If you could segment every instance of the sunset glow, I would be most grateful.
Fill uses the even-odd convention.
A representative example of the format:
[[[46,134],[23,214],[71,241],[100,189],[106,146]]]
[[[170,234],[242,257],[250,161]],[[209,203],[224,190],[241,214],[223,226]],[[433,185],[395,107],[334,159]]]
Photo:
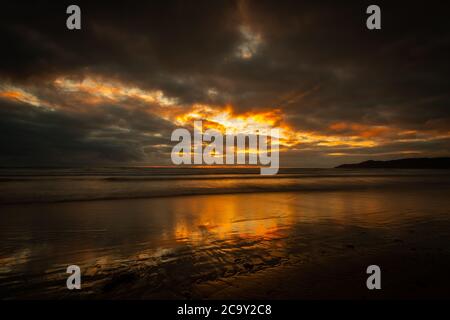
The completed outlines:
[[[348,152],[343,150],[379,147],[390,142],[394,139],[398,141],[431,141],[450,137],[450,132],[441,132],[410,130],[404,130],[384,125],[370,125],[354,122],[333,122],[321,131],[303,130],[288,123],[284,110],[275,106],[261,110],[237,112],[231,104],[223,106],[218,105],[198,104],[187,105],[178,103],[177,99],[169,97],[160,90],[149,91],[138,87],[113,80],[109,80],[96,76],[90,76],[79,79],[72,77],[58,77],[52,84],[63,101],[70,98],[88,106],[100,106],[113,103],[122,104],[133,110],[133,100],[140,103],[139,109],[146,113],[160,116],[167,121],[178,127],[191,127],[196,120],[202,120],[204,130],[214,129],[222,133],[245,134],[261,132],[269,128],[279,128],[279,151],[318,149],[332,150],[326,153],[329,157],[356,155],[369,155],[369,152]],[[50,110],[58,109],[63,110],[68,107],[60,102],[34,94],[30,89],[5,84],[1,87],[0,98],[15,101]],[[419,150],[401,150],[396,153],[400,155],[411,154],[421,154]],[[169,143],[155,145],[155,148],[163,148],[170,145]],[[379,155],[391,155],[397,152],[378,152]],[[258,153],[258,151],[246,149],[245,153]],[[338,147],[340,151],[332,151]],[[216,158],[222,156],[215,153]],[[84,111],[89,112],[89,108]]]
[[[120,83],[112,81],[106,81],[89,77],[79,80],[74,80],[62,77],[55,80],[54,84],[57,88],[66,92],[74,92],[83,93],[105,99],[115,101],[122,101],[128,99],[138,99],[148,103],[156,103],[163,106],[169,106],[175,104],[176,99],[170,99],[164,96],[163,92],[161,90],[149,91],[144,90],[131,86],[125,86]]]
[[[4,45],[0,53],[0,298],[6,301],[72,300],[78,316],[78,301],[148,301],[141,307],[152,317],[186,319],[235,319],[303,317],[308,301],[424,300],[449,298],[450,234],[450,96],[448,88],[450,81],[450,33],[448,13],[440,3],[384,1],[370,4],[363,1],[200,0],[130,1],[38,1],[17,0],[3,2],[0,32]],[[99,315],[123,305],[126,316],[138,306],[113,302],[112,309],[101,303]],[[312,315],[323,309],[315,302],[311,307]],[[49,314],[49,303],[43,303],[43,313]],[[22,308],[14,302],[11,314]],[[351,305],[349,314],[361,316]],[[324,308],[336,314],[336,307]]]

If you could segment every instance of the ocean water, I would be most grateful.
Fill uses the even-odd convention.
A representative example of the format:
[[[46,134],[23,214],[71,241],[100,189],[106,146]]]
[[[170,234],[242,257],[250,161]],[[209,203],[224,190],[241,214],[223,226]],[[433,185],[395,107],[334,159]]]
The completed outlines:
[[[261,176],[258,169],[231,169],[223,168],[213,169],[191,168],[161,168],[126,167],[122,168],[42,168],[0,169],[0,204],[76,201],[111,199],[128,199],[188,195],[296,191],[321,191],[358,190],[362,188],[401,188],[423,184],[432,186],[447,185],[450,180],[450,170],[395,170],[371,169],[367,170],[321,169],[306,169],[288,168],[280,169],[279,174],[272,176]]]
[[[361,282],[351,282],[363,275],[367,262],[388,265],[385,278],[392,282],[383,286],[383,294],[399,299],[408,295],[438,295],[435,288],[450,285],[447,274],[450,263],[450,172],[443,170],[383,170],[285,169],[275,177],[260,177],[257,170],[238,169],[230,170],[130,168],[104,168],[100,169],[3,169],[1,174],[0,235],[0,299],[49,298],[74,299],[170,298],[286,298],[319,297],[323,293],[335,292],[335,297],[343,297],[337,288],[356,288],[350,296],[360,297]],[[80,266],[82,273],[82,291],[71,291],[66,289],[66,267],[73,264]],[[345,261],[354,261],[356,273],[344,277],[332,275],[324,265],[337,269],[350,270]],[[333,279],[347,279],[345,285],[333,285]],[[314,287],[326,286],[315,296]],[[306,274],[311,287],[300,278]],[[270,282],[270,274],[280,277]],[[427,288],[418,287],[417,283],[426,283]]]

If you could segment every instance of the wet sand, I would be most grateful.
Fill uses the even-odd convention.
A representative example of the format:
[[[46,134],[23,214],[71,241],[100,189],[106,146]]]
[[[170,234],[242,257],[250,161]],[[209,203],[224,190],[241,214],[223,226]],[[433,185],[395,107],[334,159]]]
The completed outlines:
[[[0,298],[5,299],[202,299],[291,299],[449,298],[450,281],[447,275],[450,264],[450,201],[447,187],[442,188],[324,192],[290,192],[172,197],[145,199],[55,203],[28,205],[3,205],[0,220]],[[68,291],[65,286],[67,265],[80,265],[82,273],[82,291]],[[366,267],[371,264],[380,265],[382,272],[382,291],[369,291],[366,287]]]
[[[219,283],[210,283],[198,287],[196,297],[212,299],[301,299],[305,300],[334,299],[449,299],[449,281],[445,275],[450,267],[450,259],[448,253],[443,255],[435,250],[422,250],[418,253],[412,253],[404,246],[392,246],[377,254],[363,252],[345,254],[338,257],[331,257],[308,262],[297,260],[282,266],[245,276],[228,279],[226,287]],[[365,284],[368,275],[365,274],[365,267],[375,263],[381,267],[382,275],[382,290],[368,290]]]

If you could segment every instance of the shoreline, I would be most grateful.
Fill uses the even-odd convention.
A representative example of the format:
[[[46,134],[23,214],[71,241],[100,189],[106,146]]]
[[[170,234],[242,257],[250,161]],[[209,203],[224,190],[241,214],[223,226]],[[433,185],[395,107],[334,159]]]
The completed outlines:
[[[443,179],[438,175],[425,176],[421,175],[375,175],[371,176],[361,175],[349,176],[301,177],[274,179],[262,178],[263,184],[259,178],[248,179],[234,178],[219,179],[215,178],[201,180],[208,183],[199,187],[197,181],[188,179],[150,180],[140,181],[128,180],[124,181],[110,180],[100,180],[99,185],[93,188],[98,181],[77,181],[79,193],[73,193],[73,184],[63,179],[59,180],[60,188],[47,190],[39,179],[27,181],[14,181],[0,182],[6,192],[0,200],[0,206],[33,205],[42,204],[129,200],[188,197],[195,196],[274,193],[293,192],[304,193],[325,192],[350,192],[390,190],[395,191],[415,191],[418,184],[432,188],[439,188],[446,189],[450,188],[450,177]],[[134,186],[130,193],[121,193],[116,190],[129,190],[130,185]],[[28,187],[25,192],[18,188],[25,183]],[[10,198],[10,193],[21,200],[5,200]],[[110,194],[100,195],[94,193],[104,190]],[[142,189],[135,188],[142,185]],[[52,184],[52,180],[46,182]]]
[[[191,196],[180,197],[56,203],[37,205],[4,206],[0,221],[0,258],[2,262],[0,293],[2,299],[56,298],[65,299],[248,299],[354,299],[373,298],[365,287],[366,269],[369,264],[380,265],[382,272],[382,290],[374,297],[401,299],[405,297],[420,298],[428,296],[447,297],[447,271],[450,266],[450,237],[449,200],[440,188],[421,190],[415,188],[396,192],[384,189],[330,192],[287,192]],[[77,294],[65,289],[66,267],[72,264],[80,265],[82,272],[83,290]]]

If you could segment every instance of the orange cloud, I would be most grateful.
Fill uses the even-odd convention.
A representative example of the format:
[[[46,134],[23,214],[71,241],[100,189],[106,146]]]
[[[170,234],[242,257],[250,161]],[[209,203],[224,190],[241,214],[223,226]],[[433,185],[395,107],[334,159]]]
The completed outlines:
[[[43,104],[38,97],[30,93],[25,91],[20,88],[9,86],[3,86],[0,90],[0,97],[1,97],[8,100],[14,100],[26,103],[35,106],[43,106]]]
[[[392,132],[391,128],[384,126],[374,126],[355,123],[338,122],[330,125],[329,129],[340,133],[343,135],[353,136],[357,136],[365,138],[380,137]]]
[[[344,121],[332,123],[323,130],[305,131],[288,123],[282,110],[276,107],[268,109],[238,113],[232,105],[222,106],[201,104],[185,105],[179,103],[176,98],[168,97],[162,90],[147,90],[125,83],[92,75],[79,80],[69,77],[60,77],[54,80],[55,93],[64,98],[57,105],[34,94],[32,90],[5,84],[0,85],[0,97],[4,99],[20,101],[28,104],[53,110],[61,108],[73,108],[75,112],[91,112],[91,106],[99,105],[112,102],[127,108],[143,108],[144,112],[152,113],[178,126],[191,127],[195,120],[203,120],[203,129],[214,129],[223,133],[228,132],[247,134],[256,132],[271,128],[279,128],[279,135],[280,151],[303,145],[307,147],[316,147],[324,149],[337,147],[345,149],[358,148],[370,148],[394,141],[402,142],[417,141],[427,141],[440,138],[446,138],[450,136],[449,130],[403,130],[399,128],[377,125],[370,125]],[[329,155],[336,156],[332,151]]]
[[[248,133],[275,127],[280,129],[280,150],[296,146],[303,143],[312,144],[323,147],[375,147],[379,142],[369,139],[382,133],[386,132],[385,128],[370,128],[355,124],[338,123],[333,125],[334,130],[342,130],[350,128],[352,130],[357,131],[354,135],[346,136],[340,134],[332,135],[323,134],[319,132],[309,132],[299,130],[289,125],[285,122],[283,113],[280,109],[266,110],[258,112],[251,111],[240,114],[236,114],[232,106],[222,107],[196,104],[192,106],[188,111],[181,110],[176,114],[167,117],[180,126],[191,126],[195,120],[203,120],[203,129],[215,129],[224,133],[227,131],[231,132]]]
[[[92,100],[92,102],[102,101],[102,99],[117,101],[122,101],[128,99],[136,99],[148,103],[154,103],[163,106],[168,106],[176,104],[176,99],[166,97],[161,90],[150,90],[152,91],[145,90],[116,81],[106,81],[102,79],[94,77],[87,77],[81,80],[75,80],[65,77],[61,77],[54,80],[54,85],[58,88],[66,92],[84,93],[97,98]]]

